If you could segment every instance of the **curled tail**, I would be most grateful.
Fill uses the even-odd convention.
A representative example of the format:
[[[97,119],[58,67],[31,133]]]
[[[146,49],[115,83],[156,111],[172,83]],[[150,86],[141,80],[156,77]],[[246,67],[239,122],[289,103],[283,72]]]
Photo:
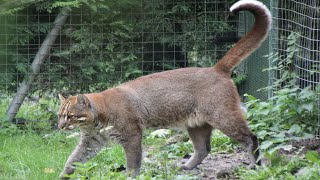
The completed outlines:
[[[267,38],[268,32],[271,27],[272,17],[270,12],[266,6],[262,3],[258,1],[254,0],[241,0],[232,5],[230,9],[231,12],[234,12],[246,10],[251,12],[255,17],[255,22],[253,27],[250,32],[249,32],[236,43],[227,53],[213,68],[220,72],[230,73],[241,61],[247,57],[260,46],[262,42]]]

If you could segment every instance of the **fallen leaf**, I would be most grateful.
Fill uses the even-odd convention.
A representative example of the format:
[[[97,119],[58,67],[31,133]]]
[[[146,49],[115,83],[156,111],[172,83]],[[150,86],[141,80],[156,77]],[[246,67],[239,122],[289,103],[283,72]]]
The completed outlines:
[[[53,168],[44,168],[43,172],[44,170],[44,173],[50,174],[55,172]]]

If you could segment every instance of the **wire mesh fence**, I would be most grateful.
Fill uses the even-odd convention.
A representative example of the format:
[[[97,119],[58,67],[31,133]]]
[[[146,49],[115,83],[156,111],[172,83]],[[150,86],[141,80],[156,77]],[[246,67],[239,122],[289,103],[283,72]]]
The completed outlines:
[[[267,40],[254,52],[243,62],[246,76],[246,79],[243,87],[243,91],[265,101],[268,97],[268,92],[264,91],[256,91],[265,87],[269,85],[269,79],[268,72],[262,70],[269,67],[268,59],[264,56],[270,53],[269,43],[269,39],[265,39]],[[240,17],[239,32],[239,36],[243,36],[247,32],[250,30],[253,25],[255,20],[254,16],[250,13],[245,12],[241,12]],[[269,7],[270,0],[259,0],[262,2]]]
[[[273,1],[272,6],[274,16],[274,20],[271,43],[272,41],[272,52],[277,53],[279,57],[284,58],[290,54],[290,51],[295,51],[292,60],[292,70],[296,76],[296,85],[301,88],[309,87],[318,93],[319,93],[320,79],[320,12],[319,10],[320,4],[319,0],[288,0],[286,1]],[[318,95],[318,111],[317,113],[318,129],[316,133],[319,137],[320,123],[320,93]],[[275,72],[274,77],[279,76],[279,72]]]
[[[142,1],[130,8],[121,7],[112,10],[104,9],[94,12],[86,7],[72,10],[69,18],[52,47],[37,79],[33,86],[33,90],[46,89],[62,89],[57,85],[64,83],[63,88],[68,89],[77,86],[73,89],[89,91],[89,85],[104,82],[98,89],[116,82],[159,71],[167,70],[190,66],[210,66],[215,61],[224,55],[232,43],[236,41],[236,16],[231,16],[228,9],[230,5],[226,0],[220,1],[184,1],[180,2],[162,1]],[[29,70],[29,68],[44,39],[51,28],[57,12],[50,13],[37,11],[35,7],[30,7],[25,12],[2,18],[2,24],[5,28],[5,32],[1,34],[6,41],[3,45],[5,50],[3,57],[5,61],[1,65],[5,72],[0,75],[4,77],[0,84],[7,90],[15,90]],[[98,77],[93,74],[100,73]]]
[[[226,0],[208,0],[196,1],[192,0],[178,1],[134,1],[139,3],[119,4],[112,7],[101,7],[93,10],[88,4],[72,9],[67,20],[54,43],[50,47],[50,52],[44,55],[46,57],[37,76],[26,93],[29,100],[39,100],[39,97],[54,96],[61,92],[67,95],[79,93],[99,91],[139,76],[161,71],[192,66],[211,66],[220,59],[237,39],[237,28],[238,16],[230,13],[229,8],[231,3]],[[0,83],[2,94],[11,98],[25,79],[29,78],[34,73],[29,69],[49,32],[54,26],[55,19],[59,13],[59,9],[54,9],[50,12],[41,9],[35,4],[30,6],[12,15],[2,16],[0,20],[2,31],[0,35],[1,53],[0,57],[1,78]]]
[[[28,101],[26,105],[37,103],[41,97],[55,98],[58,92],[63,92],[67,95],[79,93],[100,91],[125,81],[144,75],[156,72],[191,66],[211,66],[225,54],[236,40],[250,29],[254,19],[250,13],[231,14],[228,9],[234,1],[226,0],[200,0],[168,1],[143,0],[115,4],[107,7],[101,6],[97,9],[93,8],[89,5],[73,8],[57,37],[56,41],[50,47],[50,52],[46,56],[45,61],[27,93]],[[266,86],[279,76],[279,72],[268,73],[259,71],[272,65],[264,56],[270,53],[278,53],[280,57],[286,54],[291,35],[295,33],[296,43],[299,50],[295,53],[293,65],[297,76],[297,85],[302,88],[311,86],[315,91],[320,79],[319,51],[320,41],[320,26],[319,2],[315,0],[290,0],[286,1],[262,0],[265,4],[270,5],[274,21],[269,40],[234,71],[234,76],[246,81],[239,90],[252,94],[263,99],[268,98],[268,93],[259,92],[255,91]],[[0,16],[0,87],[2,98],[12,98],[23,81],[31,75],[30,67],[49,32],[54,26],[54,21],[59,13],[59,9],[54,9],[50,11],[42,10],[35,4],[31,5],[12,15]],[[318,115],[318,125],[320,128],[320,109]],[[48,106],[44,106],[44,110],[51,111]],[[269,97],[273,95],[270,91]]]

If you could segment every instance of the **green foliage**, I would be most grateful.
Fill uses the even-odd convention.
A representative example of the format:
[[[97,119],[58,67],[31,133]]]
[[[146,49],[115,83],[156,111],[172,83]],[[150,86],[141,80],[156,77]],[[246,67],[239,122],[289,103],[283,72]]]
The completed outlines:
[[[232,140],[227,136],[225,135],[221,132],[217,130],[214,130],[212,134],[211,143],[211,152],[222,152],[220,151],[229,152],[233,152],[236,148],[238,143]]]
[[[165,139],[151,136],[143,139],[143,143],[144,149],[147,153],[143,161],[140,175],[135,178],[140,180],[151,179],[197,179],[191,175],[181,175],[181,170],[176,166],[177,160],[188,153],[192,152],[192,147],[190,143],[179,143],[176,145],[173,144],[168,146],[165,145]],[[124,170],[125,161],[123,149],[120,145],[112,143],[94,158],[88,162],[84,164],[78,163],[76,171],[72,175],[68,176],[73,179],[127,179],[127,175]]]
[[[289,88],[295,87],[297,84],[297,75],[294,68],[294,58],[296,54],[299,50],[299,48],[296,42],[297,42],[300,35],[297,33],[293,32],[288,36],[287,43],[287,48],[284,55],[280,55],[277,53],[272,53],[267,56],[269,61],[275,64],[271,67],[264,70],[273,71],[274,69],[278,73],[277,77],[278,77],[273,83],[271,86],[266,87],[266,89],[276,89],[274,90],[280,89],[284,87]]]
[[[123,15],[120,15],[119,9],[124,10],[135,7],[134,1],[128,1],[124,0],[115,2],[99,0],[81,0],[79,1],[45,1],[29,3],[21,10],[17,13],[22,14],[29,13],[25,16],[10,16],[16,24],[15,26],[8,26],[14,29],[7,29],[21,35],[17,36],[8,36],[8,45],[17,44],[14,46],[9,46],[5,52],[11,62],[15,66],[8,66],[6,77],[0,80],[8,92],[16,91],[16,87],[30,71],[29,66],[38,50],[33,44],[41,43],[52,27],[53,18],[48,19],[48,14],[57,14],[59,11],[58,7],[67,7],[72,8],[71,14],[69,19],[70,24],[63,26],[62,35],[58,37],[57,43],[61,45],[70,44],[70,46],[53,46],[51,56],[45,62],[30,92],[36,91],[48,92],[58,90],[76,92],[101,90],[123,81],[134,78],[141,75],[141,70],[137,69],[138,65],[135,61],[137,57],[133,53],[135,48],[130,44],[120,44],[120,42],[127,41],[131,41],[133,28]],[[79,13],[84,15],[80,18]],[[20,76],[15,76],[15,74],[20,74]]]
[[[293,32],[288,38],[288,47],[285,54],[281,57],[276,54],[270,54],[269,59],[277,65],[268,69],[270,71],[276,70],[279,74],[278,79],[276,79],[272,85],[267,87],[266,89],[273,89],[274,91],[273,97],[264,102],[250,95],[246,95],[248,99],[247,106],[249,110],[246,115],[250,122],[250,126],[257,135],[263,141],[260,148],[263,152],[259,158],[261,158],[266,155],[269,156],[273,154],[280,149],[291,149],[292,147],[286,143],[291,140],[296,140],[313,137],[312,133],[318,128],[316,124],[317,124],[318,105],[319,87],[312,89],[309,87],[304,87],[302,90],[297,83],[297,76],[293,68],[293,59],[298,49],[296,43],[299,36]]]
[[[153,18],[148,19],[141,23],[147,24],[151,24],[155,23],[156,25],[145,27],[153,32],[159,32],[160,42],[163,44],[168,44],[170,48],[170,46],[179,46],[182,51],[186,52],[191,50],[197,53],[197,57],[192,58],[190,63],[196,64],[199,59],[195,59],[208,56],[203,49],[208,48],[213,49],[216,45],[211,42],[205,43],[206,36],[213,36],[214,39],[216,35],[222,36],[226,32],[230,31],[233,27],[225,21],[218,21],[220,20],[224,20],[222,16],[217,18],[213,15],[206,14],[206,11],[212,11],[223,8],[225,7],[218,4],[210,4],[207,8],[207,4],[200,1],[197,3],[190,1],[179,2],[175,4],[167,4],[160,1],[155,4],[148,4],[145,6],[145,10],[150,11],[154,14]],[[206,24],[205,21],[210,22],[216,22]],[[194,12],[196,12],[198,16],[194,16]],[[163,31],[167,33],[163,34]],[[200,60],[199,63],[203,63]],[[173,37],[173,33],[175,33]]]
[[[276,91],[274,96],[265,102],[259,100],[250,95],[246,95],[249,100],[247,104],[249,110],[246,115],[250,122],[250,127],[262,141],[260,148],[262,151],[260,159],[266,154],[272,154],[281,148],[291,148],[291,146],[286,143],[291,140],[296,140],[313,137],[312,133],[317,128],[316,123],[318,109],[317,108],[316,93],[308,88],[301,90],[297,88],[288,89],[287,87],[278,91]]]
[[[250,95],[246,95],[249,100],[247,103],[249,110],[247,114],[247,118],[251,119],[251,123],[256,125],[258,127],[260,123],[274,121],[273,122],[293,124],[305,124],[312,127],[315,123],[315,119],[317,110],[317,103],[316,98],[318,94],[314,91],[309,88],[302,89],[296,88],[283,88],[283,89],[276,91],[274,96],[264,102]]]
[[[166,146],[163,148],[164,152],[168,153],[168,157],[172,158],[175,157],[182,157],[190,153],[191,151],[192,153],[192,146],[190,142],[177,142],[179,143],[175,143],[168,146]]]
[[[100,8],[108,8],[108,5],[113,6],[121,5],[125,4],[129,6],[135,3],[135,1],[126,0],[116,1],[110,1],[106,3],[106,1],[104,0],[57,0],[53,1],[39,0],[1,0],[0,2],[2,6],[1,5],[0,11],[1,9],[0,15],[4,15],[13,14],[25,9],[31,6],[35,6],[39,11],[46,11],[50,13],[55,10],[59,8],[78,8],[82,6],[86,6],[91,9],[89,10],[96,11]]]
[[[7,104],[9,104],[9,100],[6,98],[2,96],[0,99],[0,136],[12,136],[21,133],[20,129],[14,124],[10,122],[9,123],[6,115],[6,112]]]
[[[51,49],[51,56],[46,59],[39,75],[29,92],[39,91],[46,92],[67,91],[73,93],[77,93],[93,91],[99,91],[150,72],[166,70],[189,66],[212,66],[214,62],[225,54],[221,50],[214,53],[206,53],[205,49],[223,49],[233,42],[220,41],[219,37],[229,36],[230,32],[234,30],[234,24],[225,22],[227,17],[223,15],[214,15],[210,13],[220,10],[225,10],[225,5],[221,3],[212,3],[208,4],[201,1],[193,2],[193,1],[165,3],[161,1],[154,1],[150,3],[142,3],[138,1],[123,0],[119,1],[93,0],[62,0],[52,1],[30,0],[19,3],[21,1],[5,1],[6,7],[7,21],[14,26],[8,26],[6,31],[16,35],[7,37],[8,43],[7,49],[1,50],[0,54],[5,53],[10,65],[6,69],[5,77],[0,79],[0,83],[6,92],[15,92],[18,85],[30,71],[29,66],[38,50],[37,44],[41,43],[52,27],[54,17],[62,7],[71,9],[71,14],[56,43]],[[237,17],[230,16],[230,20]]]
[[[247,75],[243,72],[236,69],[233,71],[231,76],[236,86],[238,87],[242,85],[244,85],[245,82],[247,78]]]
[[[320,159],[318,153],[313,151],[306,152],[306,158],[302,158],[298,156],[288,157],[281,157],[275,154],[269,156],[269,159],[271,159],[271,165],[267,167],[261,167],[256,170],[240,169],[237,171],[241,179],[252,180],[278,179],[311,180],[315,180],[320,178]]]
[[[8,122],[6,115],[6,110],[12,98],[4,97],[0,101],[0,115],[1,113],[0,120],[0,134],[11,136],[16,135],[23,132],[46,132],[51,131],[53,127],[57,124],[56,110],[58,105],[56,101],[53,101],[53,99],[57,99],[50,96],[41,96],[41,94],[33,94],[38,98],[31,99],[27,98],[27,99],[21,107],[20,110],[16,116],[16,119],[14,119],[14,122]]]
[[[21,130],[14,124],[10,122],[9,123],[6,119],[1,121],[0,122],[0,135],[7,136],[11,136],[16,135],[21,133]]]
[[[126,179],[126,174],[118,170],[125,164],[125,162],[124,153],[122,147],[119,145],[115,144],[111,143],[113,144],[110,144],[104,149],[95,157],[86,163],[82,164],[83,163],[76,163],[77,168],[73,174],[66,176],[71,178],[72,179],[106,179]]]
[[[0,9],[0,15],[13,14],[18,11],[23,9],[33,3],[39,2],[39,0],[1,0],[0,3],[1,4]]]

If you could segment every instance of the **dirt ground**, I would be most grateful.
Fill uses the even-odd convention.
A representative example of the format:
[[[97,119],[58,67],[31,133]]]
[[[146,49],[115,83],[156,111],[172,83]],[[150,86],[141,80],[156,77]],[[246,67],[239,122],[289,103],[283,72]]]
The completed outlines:
[[[213,180],[218,179],[222,180],[229,179],[238,179],[234,173],[234,169],[241,167],[245,167],[249,165],[249,159],[247,153],[241,148],[240,148],[232,153],[227,153],[221,152],[213,154],[209,154],[202,163],[196,168],[190,171],[193,174],[199,176],[199,180]],[[302,154],[310,150],[317,151],[320,155],[320,139],[313,138],[309,139],[297,141],[293,141],[289,143],[294,147],[292,151],[286,151],[281,149],[279,152],[279,155],[284,156],[296,154],[297,150]],[[262,159],[262,164],[266,164],[268,163],[266,159]],[[181,159],[181,163],[187,162],[187,158],[182,160]]]
[[[241,149],[234,151],[233,153],[221,152],[213,154],[209,154],[200,165],[196,168],[187,172],[190,172],[195,175],[199,176],[199,180],[205,180],[226,179],[238,179],[233,173],[234,169],[241,166],[244,167],[248,165],[249,165],[249,159],[246,152]],[[184,163],[188,159],[182,159],[180,163]]]

